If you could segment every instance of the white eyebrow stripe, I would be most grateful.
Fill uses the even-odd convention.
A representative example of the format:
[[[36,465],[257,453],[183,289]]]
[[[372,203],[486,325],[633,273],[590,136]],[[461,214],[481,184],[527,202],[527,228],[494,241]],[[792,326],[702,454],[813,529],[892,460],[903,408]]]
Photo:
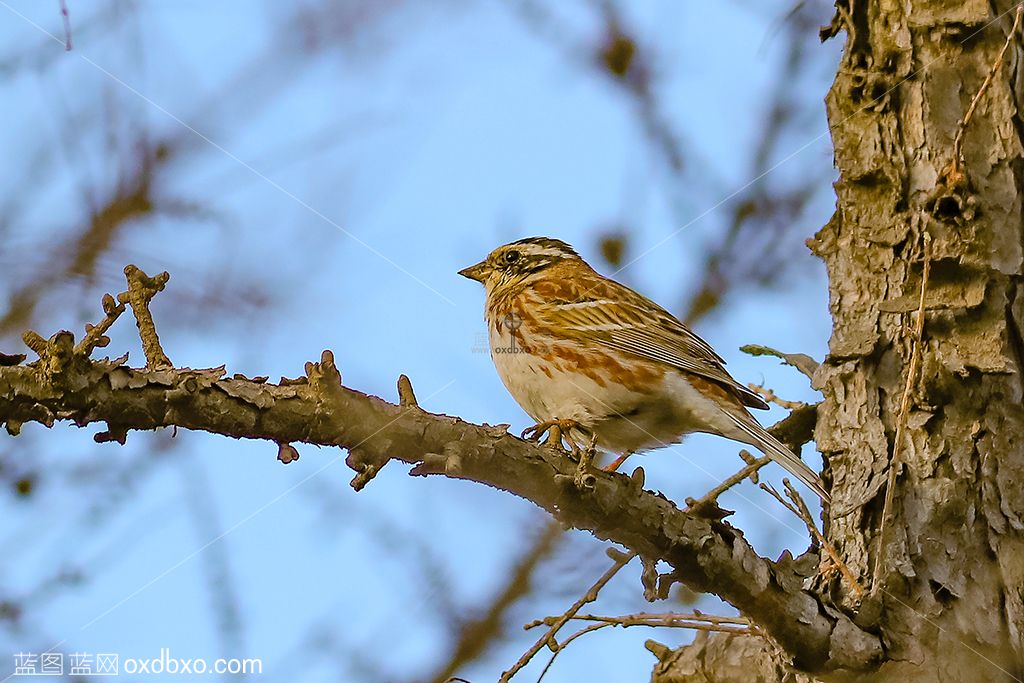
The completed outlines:
[[[529,256],[559,258],[570,256],[563,251],[555,249],[545,248],[530,248],[521,250]]]

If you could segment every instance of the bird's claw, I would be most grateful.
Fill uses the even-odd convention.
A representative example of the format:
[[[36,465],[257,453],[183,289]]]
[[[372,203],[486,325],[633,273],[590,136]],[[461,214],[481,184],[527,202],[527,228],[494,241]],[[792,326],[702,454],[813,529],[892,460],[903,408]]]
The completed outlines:
[[[569,430],[581,427],[576,420],[568,419],[554,419],[540,422],[523,430],[521,438],[534,441],[539,441],[547,434],[544,444],[553,448],[565,450],[562,445],[563,437],[572,446],[571,452],[575,453],[578,448],[569,435]]]

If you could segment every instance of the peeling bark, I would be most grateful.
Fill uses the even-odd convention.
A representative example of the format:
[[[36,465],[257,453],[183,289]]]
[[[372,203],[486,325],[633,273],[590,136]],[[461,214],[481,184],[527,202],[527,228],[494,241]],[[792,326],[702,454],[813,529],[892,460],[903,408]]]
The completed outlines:
[[[837,211],[812,244],[828,268],[834,326],[829,355],[814,379],[824,394],[816,435],[834,483],[829,535],[850,567],[869,585],[876,561],[881,569],[870,604],[856,606],[837,584],[841,600],[860,611],[859,623],[882,632],[888,659],[878,673],[884,680],[1007,680],[1022,673],[1024,490],[1024,436],[1018,291],[1022,266],[1022,144],[1019,34],[1014,37],[968,125],[960,123],[997,59],[1014,21],[1013,4],[976,2],[852,3],[851,17],[856,29],[827,102],[840,180],[836,183]],[[922,371],[914,383],[890,530],[881,543],[878,535],[887,475],[912,346],[910,331],[922,275],[922,243],[931,240],[931,274],[926,293]],[[963,177],[948,178],[954,140],[963,126]]]
[[[886,653],[877,670],[857,674],[856,680],[905,681],[1004,681],[1024,679],[1024,410],[1021,273],[1024,256],[1021,193],[1024,188],[1024,130],[1020,32],[1008,40],[1015,17],[1011,3],[865,0],[838,0],[836,18],[823,37],[847,31],[846,52],[826,101],[839,177],[835,215],[809,244],[827,266],[833,327],[829,356],[813,375],[822,395],[815,435],[832,487],[833,504],[827,515],[827,536],[870,594],[861,602],[837,579],[823,586],[861,627],[881,635]],[[893,504],[884,540],[879,535],[888,476],[913,347],[926,239],[932,254],[925,296],[921,371],[913,377],[899,454]],[[691,680],[742,680],[742,674],[728,674],[734,655],[757,647],[746,641],[712,636],[672,654],[693,671],[717,670]],[[765,681],[789,680],[787,671],[772,668],[772,653],[752,654],[752,669]],[[671,666],[652,678],[658,683],[682,680]],[[953,152],[958,136],[964,141],[962,162]]]
[[[766,683],[774,681],[784,681],[788,683],[810,683],[814,678],[794,672],[788,658],[769,642],[763,638],[755,636],[718,634],[712,635],[700,631],[692,644],[674,651],[652,640],[647,641],[647,648],[659,659],[652,676],[653,683]]]

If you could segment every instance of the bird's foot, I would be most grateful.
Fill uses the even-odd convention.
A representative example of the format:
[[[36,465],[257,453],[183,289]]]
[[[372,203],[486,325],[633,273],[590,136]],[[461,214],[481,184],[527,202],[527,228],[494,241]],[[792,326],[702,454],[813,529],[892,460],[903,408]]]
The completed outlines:
[[[547,437],[544,441],[544,445],[560,450],[566,450],[563,445],[563,438],[571,445],[571,452],[575,453],[578,448],[575,443],[569,435],[569,430],[581,427],[576,420],[568,419],[555,419],[540,422],[522,431],[521,438],[538,442],[546,433]]]

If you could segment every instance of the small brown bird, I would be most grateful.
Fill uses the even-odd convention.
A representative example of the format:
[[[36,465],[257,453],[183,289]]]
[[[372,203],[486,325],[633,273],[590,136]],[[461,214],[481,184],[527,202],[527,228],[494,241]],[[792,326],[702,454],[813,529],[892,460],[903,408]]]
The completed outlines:
[[[597,273],[566,242],[537,236],[498,247],[483,261],[458,273],[486,285],[485,317],[488,325],[492,358],[506,388],[537,424],[526,431],[537,438],[550,430],[558,443],[563,437],[575,448],[587,443],[619,455],[618,464],[631,454],[675,443],[691,432],[708,432],[754,446],[789,471],[827,502],[829,497],[817,475],[799,457],[769,433],[750,414],[746,408],[768,409],[768,405],[756,394],[734,380],[724,369],[724,361],[711,347],[660,306],[631,289]]]

